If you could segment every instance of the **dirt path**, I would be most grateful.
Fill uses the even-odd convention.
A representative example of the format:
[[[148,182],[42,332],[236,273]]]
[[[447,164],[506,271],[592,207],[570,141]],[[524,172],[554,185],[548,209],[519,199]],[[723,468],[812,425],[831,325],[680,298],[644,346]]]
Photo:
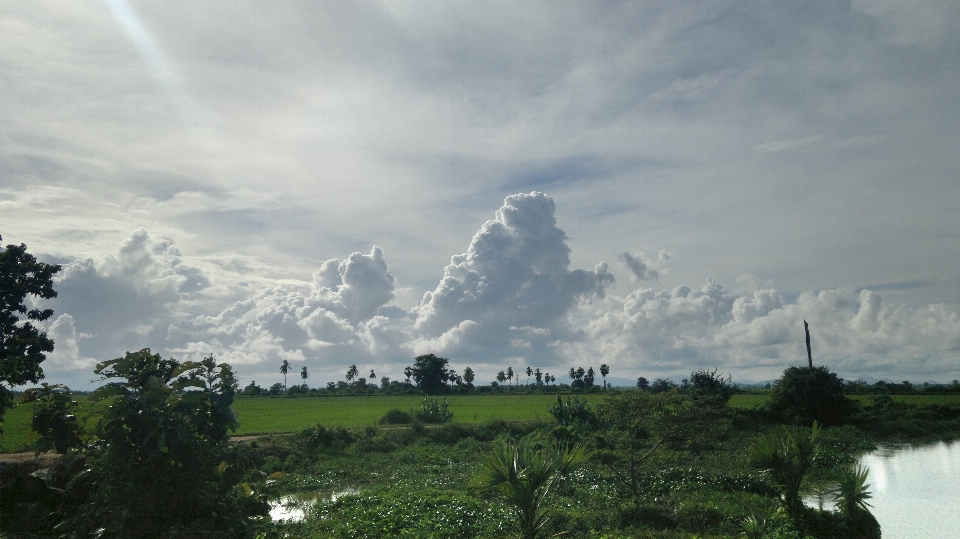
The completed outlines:
[[[18,463],[34,461],[49,462],[57,459],[60,456],[54,452],[41,453],[38,457],[32,452],[8,453],[0,453],[0,463]],[[266,435],[245,435],[243,436],[234,436],[230,438],[231,442],[247,443],[258,439]]]
[[[23,452],[21,453],[8,453],[0,454],[0,463],[19,463],[31,461],[51,462],[60,456],[53,452],[42,453],[37,457],[34,452]]]

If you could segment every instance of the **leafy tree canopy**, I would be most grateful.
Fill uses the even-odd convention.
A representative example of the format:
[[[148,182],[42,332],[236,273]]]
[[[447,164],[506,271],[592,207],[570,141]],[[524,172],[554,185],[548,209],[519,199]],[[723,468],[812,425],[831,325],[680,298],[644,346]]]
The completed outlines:
[[[94,392],[92,400],[108,402],[110,406],[97,406],[97,436],[86,448],[85,456],[91,466],[71,482],[86,492],[86,507],[61,524],[60,528],[77,536],[165,538],[175,536],[244,537],[249,535],[247,515],[265,511],[265,506],[257,498],[242,495],[235,487],[240,481],[237,468],[228,465],[232,460],[227,433],[239,425],[231,406],[238,385],[229,364],[217,364],[212,355],[199,362],[179,362],[173,359],[164,359],[145,349],[97,365],[95,372],[107,383]]]
[[[791,367],[785,370],[781,378],[774,384],[768,406],[771,412],[787,423],[810,425],[815,421],[827,426],[842,424],[854,410],[856,404],[845,396],[845,389],[843,380],[825,366],[818,366],[811,369],[807,367]]]
[[[418,356],[415,360],[415,364],[411,368],[411,376],[419,388],[424,392],[428,394],[435,394],[440,393],[446,390],[446,383],[449,378],[447,368],[449,360],[445,358],[438,357],[432,354]]]
[[[34,326],[32,322],[46,320],[52,316],[53,310],[28,309],[25,303],[27,296],[45,299],[55,298],[57,294],[53,287],[53,276],[61,270],[61,266],[39,262],[31,255],[26,252],[26,244],[8,245],[0,253],[0,418],[11,403],[10,392],[4,385],[14,386],[29,383],[38,383],[44,376],[40,363],[46,359],[45,354],[54,350],[54,342],[45,333]]]
[[[701,370],[693,372],[690,378],[690,395],[695,405],[710,407],[724,406],[737,390],[729,375],[725,378],[714,369]]]

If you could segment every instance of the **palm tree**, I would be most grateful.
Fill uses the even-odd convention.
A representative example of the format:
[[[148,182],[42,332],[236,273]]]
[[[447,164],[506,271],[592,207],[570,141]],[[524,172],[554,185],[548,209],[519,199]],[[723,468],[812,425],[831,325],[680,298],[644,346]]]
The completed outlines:
[[[603,378],[603,386],[604,390],[605,390],[607,386],[606,385],[605,378],[610,371],[609,367],[605,364],[601,364],[600,368],[600,372]]]
[[[499,371],[496,377],[497,381],[501,384],[506,380],[506,376],[504,372],[505,371]]]
[[[576,380],[576,369],[573,367],[571,367],[569,371],[569,376],[571,379],[572,380]]]
[[[470,386],[475,378],[474,371],[470,367],[466,367],[464,371],[463,376],[464,381]]]
[[[358,377],[360,373],[355,364],[352,364],[348,370],[346,375],[346,379],[351,382],[357,377]]]
[[[284,391],[287,387],[287,374],[291,366],[290,362],[287,360],[283,360],[280,371],[284,376]]]
[[[837,506],[843,513],[848,514],[861,510],[868,511],[868,507],[872,507],[866,500],[872,498],[872,494],[868,489],[870,485],[866,483],[868,476],[869,470],[858,464],[842,471],[839,475],[837,485],[831,492],[836,498]]]
[[[551,448],[535,447],[522,443],[518,445],[504,443],[487,455],[479,480],[483,486],[500,490],[515,509],[522,539],[536,539],[549,520],[551,508],[544,503],[553,488],[561,481],[564,476],[578,467],[586,459],[586,449],[581,443],[569,449],[558,446]]]
[[[532,368],[528,366],[526,369],[526,374],[528,378],[528,382],[527,385],[529,385],[529,379],[532,374]]]
[[[307,379],[309,375],[308,370],[306,366],[304,366],[301,371],[300,376],[304,384],[306,384],[306,379]]]
[[[810,471],[819,452],[820,425],[815,421],[808,435],[806,429],[797,426],[783,427],[775,434],[762,435],[756,439],[750,451],[750,459],[754,466],[763,471],[779,489],[781,501],[790,516],[795,518],[800,514],[803,504],[799,494],[801,485],[806,474]]]
[[[837,479],[837,486],[830,491],[835,497],[837,506],[845,518],[848,535],[852,537],[881,538],[880,524],[870,512],[868,507],[873,507],[866,501],[873,496],[868,489],[870,485],[867,482],[869,470],[858,464],[841,471]]]
[[[511,383],[514,377],[514,372],[512,368],[513,367],[508,367],[507,371],[506,372],[506,377]]]
[[[375,371],[372,369],[371,368],[370,374],[368,378],[372,380],[376,378]]]
[[[538,386],[540,385],[543,377],[543,374],[539,368],[537,368],[534,372],[535,379]]]

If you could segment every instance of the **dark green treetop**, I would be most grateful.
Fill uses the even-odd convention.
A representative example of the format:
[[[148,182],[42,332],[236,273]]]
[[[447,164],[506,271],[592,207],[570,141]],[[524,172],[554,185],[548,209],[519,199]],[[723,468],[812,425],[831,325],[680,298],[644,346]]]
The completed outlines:
[[[415,364],[411,368],[411,376],[419,388],[424,392],[428,394],[435,394],[443,392],[446,388],[445,384],[449,378],[447,368],[449,360],[445,358],[438,357],[432,354],[418,356],[415,360]]]
[[[43,299],[53,299],[58,295],[53,288],[53,276],[61,270],[61,266],[37,261],[35,257],[26,252],[26,244],[8,245],[0,253],[0,420],[11,402],[9,390],[3,385],[14,386],[28,383],[38,383],[44,376],[40,363],[47,359],[45,354],[54,351],[54,341],[32,323],[48,320],[54,312],[50,309],[28,309],[25,302],[28,295]]]

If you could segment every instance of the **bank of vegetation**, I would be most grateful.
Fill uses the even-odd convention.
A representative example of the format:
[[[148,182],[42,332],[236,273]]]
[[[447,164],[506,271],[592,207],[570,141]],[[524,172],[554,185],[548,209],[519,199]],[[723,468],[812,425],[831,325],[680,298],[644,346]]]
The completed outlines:
[[[686,384],[663,391],[608,389],[600,396],[572,393],[550,396],[540,418],[529,421],[459,421],[444,395],[418,397],[414,406],[386,410],[376,423],[359,428],[317,424],[289,435],[275,435],[229,444],[227,434],[238,426],[231,408],[238,389],[230,367],[211,357],[200,363],[180,363],[143,351],[101,364],[97,371],[108,383],[90,397],[85,414],[67,389],[50,385],[24,394],[33,404],[33,425],[38,433],[36,449],[63,453],[54,464],[30,463],[3,467],[0,516],[7,539],[42,537],[543,537],[769,537],[786,538],[879,537],[878,525],[869,513],[869,481],[853,458],[880,440],[952,439],[960,436],[960,404],[904,404],[883,393],[850,399],[848,386],[825,367],[790,367],[772,387],[762,407],[735,407],[728,404],[738,389],[715,370],[694,371]],[[303,500],[303,520],[275,522],[268,517],[268,500]],[[810,508],[800,502],[801,493],[831,490],[840,502],[836,512]],[[329,501],[311,501],[319,494]]]

